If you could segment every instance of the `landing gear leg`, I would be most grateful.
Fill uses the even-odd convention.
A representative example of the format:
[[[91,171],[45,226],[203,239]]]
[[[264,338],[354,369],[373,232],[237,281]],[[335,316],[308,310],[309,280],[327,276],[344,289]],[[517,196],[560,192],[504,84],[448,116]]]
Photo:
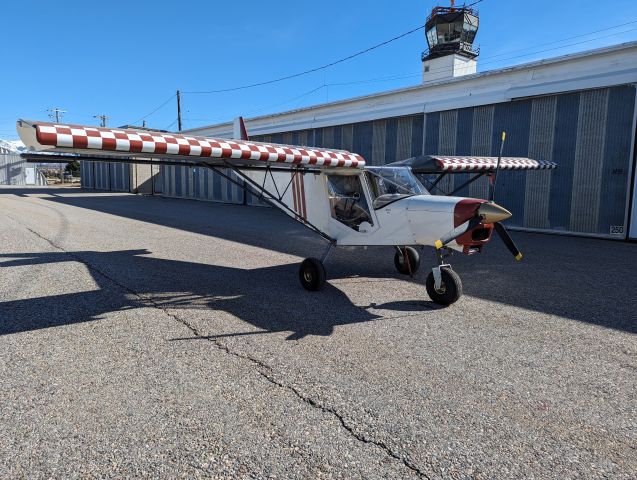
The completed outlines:
[[[302,286],[309,291],[317,291],[322,289],[326,281],[326,272],[324,266],[334,246],[331,242],[321,260],[314,258],[306,258],[301,264],[299,270],[299,279]]]
[[[433,268],[426,281],[426,290],[431,299],[436,303],[442,305],[449,305],[454,303],[459,299],[462,294],[462,283],[457,273],[452,270],[451,265],[444,263],[444,259],[449,255],[443,255],[440,250],[436,250],[438,266]]]
[[[398,272],[405,275],[413,276],[418,270],[420,265],[420,260],[418,252],[412,247],[406,246],[403,247],[395,246],[396,252],[394,258],[394,263]]]

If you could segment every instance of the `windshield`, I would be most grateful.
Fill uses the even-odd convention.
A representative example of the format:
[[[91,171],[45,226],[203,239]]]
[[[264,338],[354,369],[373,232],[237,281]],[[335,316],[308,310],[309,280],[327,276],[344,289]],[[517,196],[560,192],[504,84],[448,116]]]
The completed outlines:
[[[388,204],[407,197],[415,195],[429,195],[429,193],[414,175],[408,167],[367,167],[366,169],[372,192],[374,209],[382,208]]]

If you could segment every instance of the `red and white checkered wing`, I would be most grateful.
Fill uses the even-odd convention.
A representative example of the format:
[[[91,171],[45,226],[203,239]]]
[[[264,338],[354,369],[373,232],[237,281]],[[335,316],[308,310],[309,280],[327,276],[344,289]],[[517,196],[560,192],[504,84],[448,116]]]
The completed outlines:
[[[432,157],[436,162],[441,170],[450,172],[463,171],[471,172],[488,171],[494,170],[498,164],[498,157],[472,157],[450,156],[434,156]],[[548,161],[542,161],[519,157],[503,157],[500,161],[499,168],[503,170],[539,170],[556,168],[556,164]]]
[[[359,155],[345,151],[272,144],[240,140],[229,140],[190,136],[179,134],[138,130],[55,124],[46,122],[26,122],[20,121],[17,128],[23,138],[21,122],[27,124],[27,128],[35,128],[35,135],[24,133],[25,145],[33,147],[37,150],[50,149],[61,151],[75,151],[79,153],[94,152],[110,152],[130,154],[137,156],[178,156],[183,158],[198,157],[203,163],[208,159],[240,160],[258,162],[272,162],[313,166],[362,168],[366,161]],[[37,145],[29,145],[30,138]]]

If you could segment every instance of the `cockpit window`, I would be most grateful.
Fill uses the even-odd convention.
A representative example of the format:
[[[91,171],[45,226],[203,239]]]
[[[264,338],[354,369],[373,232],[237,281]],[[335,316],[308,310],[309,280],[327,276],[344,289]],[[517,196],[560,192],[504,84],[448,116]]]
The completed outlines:
[[[361,182],[361,177],[358,175],[327,175],[327,183],[332,217],[351,228],[358,231],[361,223],[366,222],[373,224],[365,194]]]
[[[409,168],[405,167],[368,167],[367,170],[368,179],[371,187],[374,200],[372,205],[374,209],[379,209],[389,204],[401,199],[416,195],[429,195],[429,193],[413,174]]]

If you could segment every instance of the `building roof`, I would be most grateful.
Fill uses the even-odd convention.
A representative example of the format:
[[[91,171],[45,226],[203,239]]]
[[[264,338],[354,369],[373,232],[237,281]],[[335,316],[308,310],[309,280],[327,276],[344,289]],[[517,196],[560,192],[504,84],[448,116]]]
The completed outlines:
[[[331,126],[420,113],[440,111],[511,101],[515,99],[624,84],[637,83],[637,41],[557,57],[475,74],[432,82],[293,110],[245,119],[248,131],[252,135],[258,135]],[[232,137],[233,121],[187,130],[192,134]]]

